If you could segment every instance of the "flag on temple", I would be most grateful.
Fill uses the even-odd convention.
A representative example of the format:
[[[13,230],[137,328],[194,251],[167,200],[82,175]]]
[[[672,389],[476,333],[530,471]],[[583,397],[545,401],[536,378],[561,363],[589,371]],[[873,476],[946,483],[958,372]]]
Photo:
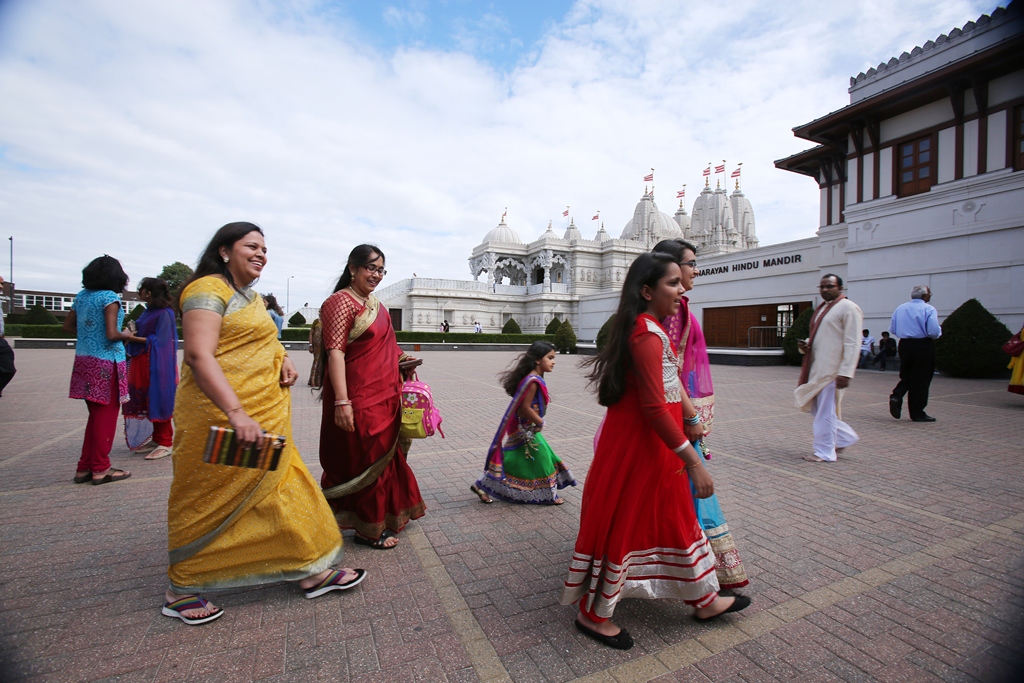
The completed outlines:
[[[741,170],[742,169],[738,168],[731,173],[731,177],[734,178],[740,177],[741,173]]]
[[[599,220],[599,214],[595,214],[592,218],[592,220]]]
[[[725,164],[721,165],[715,166],[715,172],[716,174],[725,172]]]
[[[681,191],[677,191],[677,198],[684,198],[685,196],[685,190],[679,190]]]
[[[711,172],[711,168],[710,166],[703,170],[703,176],[708,177],[706,176],[710,176]]]
[[[654,174],[652,173],[645,176],[644,179],[645,182],[653,182],[653,180]]]
[[[563,217],[568,217],[569,213],[569,209],[568,208],[562,213]]]

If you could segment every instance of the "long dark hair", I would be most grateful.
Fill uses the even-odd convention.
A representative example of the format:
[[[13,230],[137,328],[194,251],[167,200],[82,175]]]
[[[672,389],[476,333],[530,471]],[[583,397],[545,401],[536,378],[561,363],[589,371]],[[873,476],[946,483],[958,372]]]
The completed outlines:
[[[147,304],[147,308],[155,310],[172,307],[172,304],[167,283],[163,279],[152,277],[146,277],[141,280],[138,286],[139,291],[145,290],[149,292],[151,296],[151,301]]]
[[[364,266],[374,261],[379,257],[386,262],[386,257],[379,247],[368,244],[361,244],[353,248],[350,253],[346,264],[333,292],[337,292],[351,285],[352,277],[351,270],[357,268]]]
[[[693,244],[685,240],[676,238],[664,240],[655,245],[652,251],[670,254],[675,259],[677,263],[682,263],[684,254],[687,249],[691,251],[695,254],[697,253],[697,247]]]
[[[274,294],[270,293],[263,296],[267,310],[272,310],[279,315],[283,315],[284,313],[279,304]]]
[[[109,290],[119,294],[123,292],[128,283],[129,279],[118,260],[108,255],[103,255],[90,262],[82,271],[82,284],[85,289],[97,291]]]
[[[521,381],[536,368],[536,363],[556,348],[551,342],[539,340],[533,342],[527,351],[520,356],[511,367],[499,376],[499,381],[508,395],[514,396]]]
[[[644,285],[654,289],[666,274],[670,265],[677,262],[672,255],[662,252],[640,254],[630,266],[624,282],[617,311],[614,315],[606,346],[595,356],[587,358],[581,365],[585,367],[592,366],[591,370],[586,376],[590,383],[598,385],[598,402],[608,408],[620,400],[625,390],[625,380],[627,372],[633,365],[629,342],[638,315],[646,310],[648,303],[640,294]]]
[[[178,306],[180,310],[180,298],[187,286],[199,278],[212,275],[222,275],[234,290],[240,291],[240,287],[231,274],[219,251],[221,247],[232,249],[233,245],[248,234],[254,231],[264,234],[260,227],[250,222],[233,222],[223,226],[217,231],[200,256],[194,274],[186,280],[178,290]],[[243,286],[251,283],[242,283]]]

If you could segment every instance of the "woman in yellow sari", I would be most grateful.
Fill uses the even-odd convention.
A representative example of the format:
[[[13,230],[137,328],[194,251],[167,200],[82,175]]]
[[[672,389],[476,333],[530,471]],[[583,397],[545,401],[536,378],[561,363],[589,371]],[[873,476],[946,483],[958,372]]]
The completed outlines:
[[[228,223],[218,231],[200,258],[195,274],[181,291],[185,363],[176,399],[172,481],[168,505],[169,570],[170,583],[162,613],[193,625],[219,618],[224,612],[198,594],[205,591],[296,580],[308,598],[356,586],[365,576],[364,569],[332,569],[342,556],[342,540],[330,509],[293,444],[290,420],[291,401],[288,388],[295,383],[298,374],[277,338],[277,330],[259,295],[247,286],[258,278],[267,260],[262,230],[252,223]],[[287,442],[274,471],[205,463],[202,458],[211,427],[231,427],[242,444],[262,443],[265,433],[283,435]]]
[[[1012,393],[1024,394],[1024,354],[1011,357],[1008,367],[1012,370],[1008,391]],[[1016,336],[1017,339],[1024,341],[1024,326]]]

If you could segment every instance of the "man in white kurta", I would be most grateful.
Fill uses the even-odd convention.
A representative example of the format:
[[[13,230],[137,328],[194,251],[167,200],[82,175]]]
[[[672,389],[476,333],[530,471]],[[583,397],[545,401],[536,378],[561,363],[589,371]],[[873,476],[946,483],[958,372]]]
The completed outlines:
[[[861,309],[842,294],[842,278],[829,274],[820,279],[819,291],[824,301],[815,311],[811,323],[812,337],[799,343],[801,353],[810,353],[810,367],[805,380],[794,392],[797,406],[804,412],[811,412],[814,418],[814,456],[805,456],[805,460],[816,462],[834,462],[837,458],[837,449],[841,450],[856,443],[859,437],[849,425],[841,420],[841,405],[842,393],[854,375],[860,358],[862,315]]]

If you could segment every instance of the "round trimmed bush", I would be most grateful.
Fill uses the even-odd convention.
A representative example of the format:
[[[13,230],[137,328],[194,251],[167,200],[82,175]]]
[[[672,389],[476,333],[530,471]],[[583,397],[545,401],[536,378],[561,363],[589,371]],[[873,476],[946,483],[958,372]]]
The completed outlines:
[[[577,338],[569,320],[565,320],[560,326],[555,334],[554,343],[560,353],[572,353],[576,351]]]
[[[288,320],[289,326],[295,327],[302,326],[306,325],[306,319],[300,312],[296,311]]]
[[[807,338],[810,332],[810,322],[813,315],[813,307],[809,307],[798,316],[785,335],[783,341],[783,346],[784,356],[787,362],[791,365],[801,365],[803,356],[798,349],[798,341]]]
[[[596,344],[598,351],[602,350],[607,344],[610,331],[614,318],[614,313],[602,326],[599,331],[596,338]]]
[[[549,334],[552,335],[556,334],[558,330],[561,325],[561,321],[557,318],[553,318],[546,327],[545,334]]]
[[[504,325],[502,329],[502,334],[522,334],[521,328],[514,318],[510,318]]]
[[[1007,375],[1008,357],[1001,350],[1002,345],[1012,336],[1012,332],[977,300],[972,298],[964,303],[948,316],[941,326],[943,335],[937,340],[935,359],[937,369],[953,377],[970,378],[992,378]]]
[[[53,313],[41,305],[37,304],[29,309],[22,317],[21,324],[26,325],[59,325],[60,323]]]

